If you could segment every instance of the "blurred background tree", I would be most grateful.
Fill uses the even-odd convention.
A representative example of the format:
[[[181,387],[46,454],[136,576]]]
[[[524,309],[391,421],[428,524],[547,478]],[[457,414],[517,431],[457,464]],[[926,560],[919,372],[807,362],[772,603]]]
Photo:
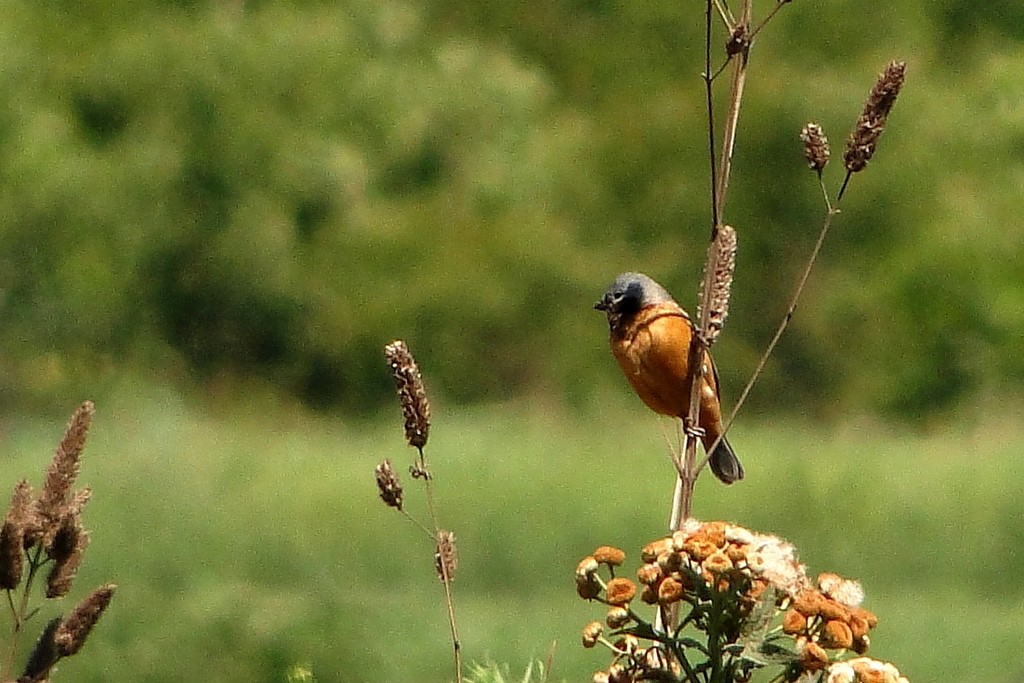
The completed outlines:
[[[434,393],[462,403],[535,395],[573,406],[592,406],[621,383],[605,347],[604,321],[589,308],[618,271],[644,269],[692,308],[709,225],[699,26],[687,2],[578,0],[525,3],[461,0],[435,3],[103,2],[4,2],[0,13],[0,402],[19,406],[100,389],[114,378],[138,376],[188,387],[226,386],[232,396],[255,383],[318,408],[361,414],[391,399],[379,351],[393,336],[406,339],[430,374]],[[862,413],[923,420],[981,398],[1008,396],[1024,381],[1024,281],[1020,276],[1024,231],[1017,217],[1024,178],[1024,107],[1019,66],[1024,58],[1024,6],[1012,1],[795,2],[758,42],[740,129],[729,220],[739,230],[739,260],[730,325],[717,351],[727,395],[734,398],[778,320],[822,218],[819,194],[803,162],[797,132],[810,119],[821,124],[840,148],[876,75],[890,58],[908,60],[908,82],[874,163],[853,185],[797,317],[752,399],[756,412],[803,410],[825,418]]]

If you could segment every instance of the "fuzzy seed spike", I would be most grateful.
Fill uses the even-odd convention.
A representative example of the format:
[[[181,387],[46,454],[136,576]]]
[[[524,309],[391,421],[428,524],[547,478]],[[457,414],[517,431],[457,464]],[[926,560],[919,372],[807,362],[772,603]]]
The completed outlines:
[[[64,657],[73,655],[78,652],[86,640],[91,630],[109,604],[117,587],[115,584],[107,584],[95,590],[72,611],[60,624],[52,637],[59,655]]]
[[[874,154],[877,142],[885,128],[888,116],[904,84],[906,66],[905,62],[894,61],[889,63],[883,73],[879,75],[866,101],[861,114],[856,123],[853,132],[850,134],[844,156],[845,167],[849,173],[855,173],[864,169]]]
[[[50,670],[60,657],[54,638],[55,634],[61,623],[61,617],[55,617],[48,623],[37,641],[29,657],[22,675],[18,680],[35,681],[45,681]]]
[[[436,534],[435,566],[439,579],[445,582],[451,581],[458,564],[457,552],[455,542],[455,534],[449,531],[441,530]]]
[[[64,513],[64,509],[72,499],[74,483],[79,471],[80,459],[94,411],[94,404],[90,401],[84,401],[71,417],[63,437],[58,445],[46,475],[38,506],[42,521],[48,530],[59,523]]]
[[[403,488],[399,478],[389,459],[384,459],[375,469],[375,476],[380,496],[386,505],[401,510],[403,503]]]
[[[800,138],[804,144],[804,154],[810,168],[819,173],[824,169],[830,159],[830,149],[828,140],[823,130],[817,123],[807,123],[801,131]]]
[[[707,267],[712,269],[711,292],[706,323],[701,331],[707,346],[712,345],[717,339],[728,315],[729,302],[734,272],[737,245],[736,232],[731,226],[723,225],[717,231],[715,239],[710,248],[711,254]],[[699,301],[704,302],[704,279],[702,279]],[[702,310],[698,310],[697,319],[704,321]]]
[[[392,372],[405,419],[405,432],[408,443],[421,451],[426,444],[429,433],[430,408],[420,372],[415,360],[404,341],[397,340],[385,346],[385,355]]]

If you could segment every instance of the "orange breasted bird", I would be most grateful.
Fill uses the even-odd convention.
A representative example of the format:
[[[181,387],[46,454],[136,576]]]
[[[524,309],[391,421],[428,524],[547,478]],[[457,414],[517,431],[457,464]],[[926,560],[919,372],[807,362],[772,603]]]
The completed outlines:
[[[610,330],[610,345],[616,359],[631,386],[647,406],[657,413],[686,420],[689,411],[692,382],[689,377],[689,349],[694,327],[688,315],[664,288],[651,278],[641,273],[627,272],[618,276],[594,308],[606,312]],[[704,432],[702,438],[705,450],[714,444],[723,431],[717,372],[709,353],[705,352],[698,425]],[[729,443],[723,438],[710,456],[709,465],[716,477],[727,484],[743,479],[744,471]]]

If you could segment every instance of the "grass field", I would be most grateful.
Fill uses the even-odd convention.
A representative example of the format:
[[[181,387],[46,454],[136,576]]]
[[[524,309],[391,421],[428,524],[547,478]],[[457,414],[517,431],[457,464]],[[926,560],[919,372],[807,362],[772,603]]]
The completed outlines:
[[[107,580],[120,584],[113,603],[80,655],[61,664],[56,681],[283,681],[296,664],[311,669],[317,681],[447,681],[451,677],[450,648],[430,539],[377,500],[372,467],[389,456],[403,472],[414,454],[403,442],[397,410],[369,424],[279,410],[210,414],[173,396],[155,394],[99,403],[80,478],[95,491],[84,518],[94,537],[70,601]],[[953,425],[937,433],[915,436],[873,426],[821,427],[804,423],[739,425],[732,439],[746,466],[749,480],[727,489],[707,479],[697,486],[696,516],[727,519],[792,540],[813,573],[828,570],[862,579],[868,607],[880,615],[870,654],[894,661],[912,681],[1010,682],[1024,675],[1020,644],[1024,631],[1024,459],[1024,428],[1009,417],[972,431]],[[607,415],[569,417],[537,408],[494,407],[452,414],[437,406],[428,450],[444,524],[457,532],[460,559],[454,595],[466,659],[505,662],[518,672],[556,646],[552,680],[585,681],[608,661],[603,653],[579,648],[579,629],[602,611],[575,598],[571,571],[596,544],[616,544],[637,558],[639,546],[663,533],[672,480],[658,423],[637,404],[625,402]],[[4,487],[24,476],[38,484],[73,402],[56,419],[10,418],[2,421]],[[422,491],[406,476],[408,508],[425,520]],[[31,631],[33,636],[55,607],[49,604]],[[612,414],[628,416],[624,424],[609,421]]]

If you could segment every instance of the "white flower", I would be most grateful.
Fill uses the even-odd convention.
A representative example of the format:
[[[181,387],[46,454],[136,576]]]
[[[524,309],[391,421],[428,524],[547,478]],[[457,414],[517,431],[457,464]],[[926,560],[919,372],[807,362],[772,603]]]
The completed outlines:
[[[826,683],[853,683],[856,679],[856,674],[852,666],[846,662],[839,662],[830,666],[827,671]]]
[[[836,601],[848,607],[857,607],[864,601],[864,590],[859,582],[851,579],[846,579],[834,573],[824,573],[818,576],[818,585],[822,593]]]
[[[790,544],[777,537],[766,535],[754,535],[752,543],[752,551],[747,554],[749,569],[766,579],[778,590],[792,596],[810,587],[810,581],[806,574],[805,567],[797,562],[795,548]]]
[[[740,526],[727,525],[725,532],[726,540],[735,543],[742,545],[747,545],[755,542],[755,535],[749,530]]]

